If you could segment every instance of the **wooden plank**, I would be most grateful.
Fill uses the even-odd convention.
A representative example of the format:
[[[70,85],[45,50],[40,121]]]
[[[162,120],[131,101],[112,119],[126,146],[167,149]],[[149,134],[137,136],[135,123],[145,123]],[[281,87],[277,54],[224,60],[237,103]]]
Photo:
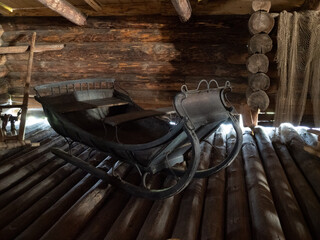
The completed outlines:
[[[148,214],[154,202],[154,201],[148,199],[142,198],[131,197],[129,201],[123,210],[117,218],[108,232],[104,239],[107,240],[112,240],[117,239],[126,240],[135,239],[138,234],[141,227],[145,221]],[[148,184],[151,189],[156,189],[162,186],[163,180],[163,176],[157,175],[152,177]]]
[[[244,135],[242,152],[243,154],[246,183],[252,226],[252,239],[285,239],[273,200],[265,173],[255,141],[250,131],[247,130]]]
[[[56,138],[49,142],[39,147],[34,149],[30,152],[17,158],[13,161],[6,160],[1,162],[0,169],[0,177],[7,175],[12,171],[25,165],[31,161],[35,158],[48,151],[48,147],[52,147],[53,146],[62,144],[64,141],[64,139],[60,137],[56,137]]]
[[[26,228],[29,224],[35,220],[46,210],[59,199],[65,194],[87,174],[80,169],[78,169],[69,176],[60,184],[51,191],[37,201],[37,204],[30,207],[18,217],[4,228],[0,230],[0,236],[5,236],[9,238],[14,238]],[[105,158],[105,154],[101,153],[97,153],[91,157],[88,161],[94,166],[95,166],[99,163]],[[81,154],[79,157],[85,160],[88,156],[89,151]]]
[[[160,240],[169,238],[173,228],[179,208],[179,205],[181,200],[182,194],[178,194],[163,200],[155,201],[144,223],[139,232],[139,234],[136,239],[141,240],[147,239]],[[175,183],[174,180],[172,182],[172,177],[168,176],[166,180],[164,186],[165,187]]]
[[[175,225],[173,229],[172,235],[170,239],[181,239],[188,240],[197,239],[200,232],[201,231],[200,226],[202,214],[202,211],[204,207],[204,201],[207,185],[207,181],[206,177],[201,179],[194,179],[186,189],[182,193],[182,198],[180,203],[179,210]],[[209,143],[202,143],[205,145],[200,147],[205,151],[201,152],[201,159],[198,169],[206,169],[209,167],[211,159],[211,149]],[[208,140],[211,143],[213,140],[213,136],[211,135]]]
[[[76,238],[79,240],[96,239],[103,239],[107,234],[113,224],[124,209],[126,205],[130,199],[131,195],[119,189],[117,189],[110,199],[109,198],[102,208],[86,226],[82,230]],[[140,183],[140,176],[137,172],[133,170],[127,175],[126,181],[127,181],[136,185]]]
[[[68,2],[65,0],[37,0],[45,6],[51,9],[72,22],[80,26],[85,25],[86,21],[86,16],[79,10],[73,6]]]
[[[280,128],[282,139],[287,145],[289,150],[291,153],[293,158],[304,174],[315,192],[318,198],[320,199],[320,185],[318,184],[320,181],[320,163],[318,158],[308,153],[303,149],[304,143],[299,135],[291,124],[281,124]]]
[[[289,239],[312,239],[312,238],[297,201],[292,190],[288,180],[277,155],[274,150],[271,141],[265,131],[262,127],[255,127],[254,130],[255,136],[264,167],[265,168],[269,184],[280,221],[281,221],[281,226],[285,235]],[[301,227],[297,228],[297,223]]]
[[[42,237],[45,239],[69,239],[74,238],[80,232],[87,222],[98,210],[103,204],[110,194],[115,190],[112,186],[107,183],[100,180],[84,195],[78,200],[76,204],[71,207],[56,223],[56,224],[49,229]],[[126,165],[121,165],[117,171],[119,176],[124,177],[128,172],[130,168]],[[78,221],[74,221],[75,218]]]
[[[40,239],[43,234],[52,226],[53,226],[56,221],[70,208],[99,180],[89,174],[87,174],[85,178],[84,178],[79,182],[69,191],[54,204],[49,208],[38,218],[24,231],[20,235],[15,238],[17,239]],[[100,163],[97,167],[106,167],[106,163],[111,159],[106,159]]]
[[[104,123],[108,124],[112,126],[117,126],[123,123],[124,123],[145,118],[158,116],[166,114],[164,112],[153,110],[144,110],[142,111],[130,112],[128,113],[116,115],[115,116],[107,117],[104,119]]]
[[[0,54],[7,54],[22,53],[26,52],[29,48],[29,46],[10,46],[6,47],[0,47]],[[51,44],[49,45],[39,45],[34,47],[34,52],[38,52],[51,51],[60,50],[64,48],[64,44]]]
[[[64,167],[62,167],[39,184],[35,186],[28,191],[11,202],[5,207],[0,211],[1,214],[6,214],[7,218],[0,218],[0,223],[1,229],[17,217],[31,206],[36,201],[47,193],[60,183],[68,176],[73,173],[76,169],[76,167],[67,163]]]
[[[207,186],[207,190],[205,196],[204,209],[202,218],[201,235],[201,239],[224,239],[225,219],[225,185],[226,181],[225,174],[225,168],[217,173],[209,177]],[[214,149],[213,153],[211,156],[211,167],[220,163],[225,159],[226,155],[226,136],[221,127],[215,132],[214,143],[213,141]],[[211,204],[213,202],[216,204]]]
[[[303,174],[298,167],[290,154],[285,144],[282,143],[280,139],[279,132],[276,132],[277,135],[273,137],[272,142],[275,149],[286,172],[289,181],[293,191],[305,218],[308,224],[311,233],[314,239],[320,239],[320,227],[319,229],[320,221],[320,203],[318,199],[310,185]]]
[[[251,239],[251,234],[250,217],[249,206],[246,188],[245,177],[244,173],[243,164],[242,153],[240,152],[234,161],[226,170],[227,181],[226,188],[226,197],[225,228],[225,239],[231,240],[246,239]],[[230,132],[227,136],[227,150],[229,155],[236,141],[236,137],[234,132]]]

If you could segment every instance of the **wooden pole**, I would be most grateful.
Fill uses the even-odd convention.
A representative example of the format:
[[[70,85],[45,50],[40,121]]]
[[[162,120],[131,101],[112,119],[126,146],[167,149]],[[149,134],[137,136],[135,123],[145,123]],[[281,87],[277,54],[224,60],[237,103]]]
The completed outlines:
[[[41,3],[52,10],[56,12],[62,16],[66,18],[72,22],[78,25],[85,25],[86,21],[86,17],[83,13],[68,2],[65,0],[37,0]]]
[[[192,12],[191,6],[189,0],[171,0],[172,3],[182,22],[184,22],[188,21],[191,16],[191,12]]]
[[[35,46],[36,36],[36,32],[34,32],[32,36],[29,58],[28,62],[27,75],[24,90],[24,94],[22,111],[20,124],[19,131],[18,140],[24,140],[25,132],[26,118],[28,106],[29,92],[29,85],[30,87],[32,69],[34,52]]]
[[[102,7],[100,3],[96,0],[83,0],[96,11],[98,11],[96,12],[102,11]]]

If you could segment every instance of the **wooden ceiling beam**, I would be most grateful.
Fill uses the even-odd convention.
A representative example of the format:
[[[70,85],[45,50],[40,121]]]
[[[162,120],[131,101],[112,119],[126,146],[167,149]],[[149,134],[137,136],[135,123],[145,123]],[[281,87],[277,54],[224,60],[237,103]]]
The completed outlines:
[[[301,10],[315,10],[320,11],[320,0],[305,0],[305,1],[301,7]]]
[[[172,3],[182,22],[184,22],[188,21],[191,16],[192,10],[189,0],[171,0]]]
[[[98,11],[96,12],[102,11],[102,7],[100,3],[96,0],[84,0],[88,5],[96,11]]]
[[[65,0],[37,0],[45,6],[56,12],[62,16],[66,18],[72,22],[78,25],[85,25],[86,21],[86,17],[83,13],[68,2]]]

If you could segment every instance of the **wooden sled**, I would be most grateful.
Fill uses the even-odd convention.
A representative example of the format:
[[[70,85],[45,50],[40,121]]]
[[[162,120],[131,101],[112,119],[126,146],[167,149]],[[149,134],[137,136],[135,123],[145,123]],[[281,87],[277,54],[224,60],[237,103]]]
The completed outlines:
[[[128,163],[138,169],[143,179],[141,186],[137,186],[125,181],[119,177],[92,166],[84,161],[58,149],[52,149],[53,153],[65,160],[102,179],[136,196],[152,199],[161,199],[169,197],[180,192],[189,184],[193,177],[207,177],[230,165],[240,151],[242,143],[242,132],[235,117],[232,112],[232,107],[228,107],[225,101],[225,93],[230,90],[229,82],[223,87],[219,87],[216,81],[212,80],[208,82],[204,80],[200,81],[198,88],[194,90],[188,90],[184,84],[181,89],[181,93],[177,94],[173,102],[174,110],[163,109],[153,110],[144,110],[135,104],[123,90],[117,88],[114,79],[85,79],[49,84],[35,87],[37,94],[36,98],[42,105],[49,122],[54,130],[63,136],[109,154],[118,161]],[[234,148],[224,161],[217,165],[204,170],[197,170],[200,159],[200,142],[218,128],[221,124],[229,121],[235,130],[237,139]],[[175,185],[159,189],[148,189],[145,180],[147,175],[160,172],[175,175],[177,180]],[[186,160],[186,152],[191,149],[192,155],[191,160]],[[185,162],[186,167],[182,170],[175,166]],[[217,87],[211,87],[214,83]]]

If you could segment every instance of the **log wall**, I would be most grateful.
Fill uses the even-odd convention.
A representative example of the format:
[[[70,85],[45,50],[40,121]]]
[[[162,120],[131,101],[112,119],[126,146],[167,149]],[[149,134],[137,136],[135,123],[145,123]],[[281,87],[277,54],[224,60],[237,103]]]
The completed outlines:
[[[171,104],[172,98],[184,83],[194,86],[198,80],[215,78],[221,85],[227,80],[231,82],[233,89],[231,100],[235,103],[245,103],[245,93],[247,82],[247,73],[245,65],[247,56],[247,44],[250,36],[247,29],[248,16],[195,16],[187,23],[183,24],[175,17],[158,16],[88,18],[88,24],[83,27],[78,27],[61,18],[1,18],[4,31],[2,38],[5,45],[21,45],[28,44],[33,31],[37,31],[37,44],[65,43],[65,49],[58,51],[36,53],[32,77],[32,86],[47,83],[66,80],[95,77],[113,77],[120,82],[121,87],[127,90],[136,102],[147,108],[167,106]],[[9,92],[19,96],[22,92],[22,83],[26,76],[27,54],[8,54],[6,66],[10,71],[6,78],[9,84]],[[277,75],[275,63],[271,63],[270,72],[270,77],[273,78],[269,93],[272,97],[276,91]]]

